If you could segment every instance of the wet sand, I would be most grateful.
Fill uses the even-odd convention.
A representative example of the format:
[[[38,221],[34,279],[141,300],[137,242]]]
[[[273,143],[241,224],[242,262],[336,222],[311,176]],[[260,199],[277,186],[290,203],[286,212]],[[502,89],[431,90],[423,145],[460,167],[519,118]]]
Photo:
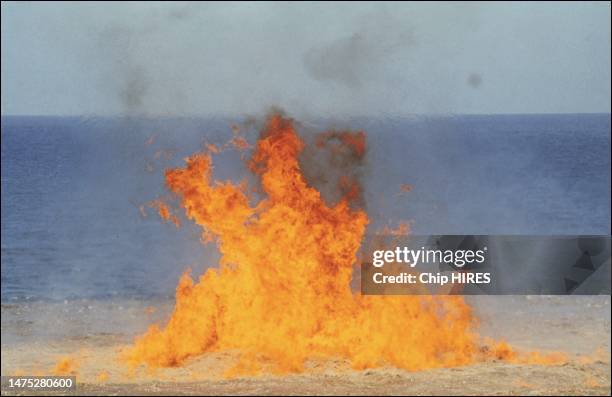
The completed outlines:
[[[288,375],[264,375],[253,377],[225,379],[222,374],[235,363],[237,352],[212,353],[192,360],[182,367],[130,373],[117,359],[122,348],[154,321],[165,321],[172,308],[172,302],[111,301],[107,302],[85,301],[2,305],[2,375],[49,375],[60,358],[68,358],[77,377],[79,394],[185,394],[198,395],[253,394],[284,395],[301,394],[364,395],[471,395],[549,395],[554,394],[585,395],[610,395],[610,296],[516,297],[468,297],[481,321],[480,332],[483,336],[502,337],[519,350],[563,351],[571,358],[567,364],[554,366],[522,365],[491,361],[461,367],[412,372],[391,368],[380,368],[362,371],[352,370],[347,362],[340,360],[310,360],[304,373]],[[3,391],[3,395],[16,394]]]

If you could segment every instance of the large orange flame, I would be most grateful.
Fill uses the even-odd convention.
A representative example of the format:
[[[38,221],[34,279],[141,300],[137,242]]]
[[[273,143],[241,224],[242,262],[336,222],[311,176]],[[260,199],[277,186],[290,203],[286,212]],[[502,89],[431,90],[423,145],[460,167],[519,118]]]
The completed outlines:
[[[188,358],[214,351],[238,350],[242,357],[232,374],[259,372],[262,362],[272,363],[273,370],[279,373],[301,371],[309,358],[332,357],[346,358],[357,369],[387,365],[413,370],[468,364],[481,355],[471,309],[460,296],[363,296],[351,290],[350,283],[357,253],[369,218],[363,210],[350,208],[348,196],[331,207],[326,204],[317,190],[308,185],[301,171],[298,157],[304,146],[291,121],[276,114],[268,119],[249,164],[252,171],[260,177],[265,198],[251,206],[245,183],[220,182],[211,180],[212,162],[210,151],[187,158],[185,167],[166,171],[167,187],[179,197],[187,217],[202,227],[204,240],[215,236],[221,256],[218,269],[209,269],[196,283],[188,273],[182,277],[176,291],[176,307],[165,329],[153,326],[126,351],[124,357],[132,367],[144,363],[153,367],[181,365]],[[343,132],[342,141],[348,144],[365,143],[363,135],[352,137]],[[504,356],[515,358],[509,347],[504,347]]]

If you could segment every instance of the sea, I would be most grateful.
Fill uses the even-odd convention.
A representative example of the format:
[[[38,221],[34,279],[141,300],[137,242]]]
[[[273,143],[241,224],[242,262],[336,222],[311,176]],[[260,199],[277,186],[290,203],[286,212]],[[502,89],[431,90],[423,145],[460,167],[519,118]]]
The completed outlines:
[[[202,245],[199,228],[183,217],[181,228],[162,221],[146,203],[170,195],[164,184],[164,169],[182,165],[186,156],[201,150],[208,143],[221,145],[232,136],[232,126],[239,126],[252,144],[262,122],[243,117],[194,118],[2,116],[1,123],[1,299],[3,306],[25,302],[47,302],[61,305],[75,300],[100,302],[116,299],[164,300],[172,297],[179,276],[188,269],[196,276],[217,264],[219,256],[214,244]],[[611,114],[549,114],[541,115],[464,115],[302,120],[296,124],[305,135],[327,130],[364,130],[368,136],[365,162],[359,166],[364,195],[363,205],[371,218],[371,230],[408,221],[414,234],[476,234],[609,235],[611,226]],[[248,173],[238,152],[220,154],[213,173],[217,179],[240,179]]]

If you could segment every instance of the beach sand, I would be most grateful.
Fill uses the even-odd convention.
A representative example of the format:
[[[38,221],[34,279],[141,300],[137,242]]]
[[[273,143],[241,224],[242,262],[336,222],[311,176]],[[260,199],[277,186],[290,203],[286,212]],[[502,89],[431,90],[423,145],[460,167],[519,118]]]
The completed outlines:
[[[610,296],[513,296],[497,297],[467,297],[481,321],[480,333],[485,336],[503,338],[520,351],[563,351],[571,358],[567,364],[552,366],[522,365],[490,361],[459,367],[410,372],[394,368],[380,368],[361,371],[352,370],[348,362],[341,360],[310,360],[304,373],[287,375],[266,374],[253,377],[225,379],[222,374],[235,363],[239,352],[221,352],[208,354],[191,360],[181,367],[148,371],[143,369],[132,375],[118,359],[121,349],[127,345],[152,322],[163,322],[172,309],[172,301],[143,302],[139,301],[79,301],[52,303],[23,303],[2,305],[2,375],[47,375],[52,373],[57,363],[62,360],[77,374],[78,394],[121,394],[262,395],[324,394],[329,395],[552,395],[610,395]],[[2,395],[20,394],[3,390]]]

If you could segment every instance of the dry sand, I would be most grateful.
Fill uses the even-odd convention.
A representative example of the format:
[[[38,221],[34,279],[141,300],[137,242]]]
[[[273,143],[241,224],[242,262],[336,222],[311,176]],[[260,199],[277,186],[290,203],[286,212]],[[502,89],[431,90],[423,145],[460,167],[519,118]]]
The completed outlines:
[[[563,351],[569,355],[570,363],[559,366],[518,365],[492,361],[461,367],[412,372],[391,368],[355,371],[344,361],[311,360],[304,373],[284,376],[266,375],[225,380],[221,374],[235,362],[236,352],[215,353],[191,360],[184,367],[158,370],[152,373],[142,371],[132,377],[117,360],[118,352],[151,321],[163,321],[171,310],[172,302],[157,302],[154,313],[142,302],[69,302],[61,304],[2,305],[2,375],[48,375],[60,357],[69,357],[74,360],[78,378],[78,394],[137,394],[272,395],[311,394],[354,395],[552,395],[610,395],[610,296],[510,297],[468,297],[481,319],[481,334],[497,338],[502,337],[520,350]]]

